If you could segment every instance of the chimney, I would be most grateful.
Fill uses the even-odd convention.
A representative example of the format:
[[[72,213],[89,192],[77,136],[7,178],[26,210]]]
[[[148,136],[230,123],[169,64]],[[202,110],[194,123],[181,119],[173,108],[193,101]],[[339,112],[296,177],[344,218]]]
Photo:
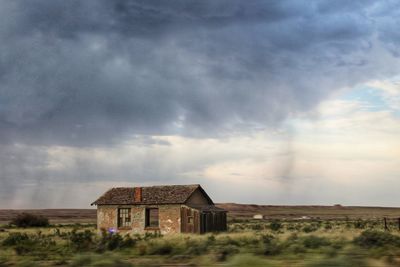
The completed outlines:
[[[134,187],[134,202],[142,202],[142,188],[140,187]]]

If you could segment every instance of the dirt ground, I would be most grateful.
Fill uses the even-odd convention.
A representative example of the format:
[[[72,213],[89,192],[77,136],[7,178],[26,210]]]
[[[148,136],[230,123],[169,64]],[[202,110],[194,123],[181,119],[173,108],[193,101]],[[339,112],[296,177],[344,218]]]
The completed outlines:
[[[229,203],[223,203],[216,205],[227,210],[230,219],[250,219],[256,214],[261,214],[267,219],[300,220],[315,219],[328,220],[359,219],[377,219],[385,217],[390,218],[400,218],[400,208],[378,207],[367,207],[345,206],[336,205],[334,206],[284,206],[262,205],[256,205]],[[19,213],[26,212],[42,215],[48,217],[53,224],[59,223],[61,224],[68,223],[96,223],[96,209],[46,209],[24,210],[10,210],[0,209],[0,224],[6,224]]]

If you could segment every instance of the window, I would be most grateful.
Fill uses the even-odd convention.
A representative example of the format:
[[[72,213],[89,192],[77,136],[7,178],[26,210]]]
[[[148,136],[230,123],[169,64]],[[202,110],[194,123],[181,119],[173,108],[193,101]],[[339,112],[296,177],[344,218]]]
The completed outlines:
[[[147,208],[146,211],[145,222],[145,226],[148,227],[159,227],[159,212],[158,208]]]
[[[118,227],[131,227],[131,209],[127,208],[122,208],[118,209]]]
[[[188,224],[193,224],[193,216],[188,216],[187,218],[188,220],[187,219]]]

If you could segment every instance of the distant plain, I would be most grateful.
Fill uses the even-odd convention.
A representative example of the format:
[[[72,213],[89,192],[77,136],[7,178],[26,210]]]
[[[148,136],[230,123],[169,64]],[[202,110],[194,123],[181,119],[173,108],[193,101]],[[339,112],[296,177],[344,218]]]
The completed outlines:
[[[221,203],[216,206],[228,210],[228,219],[251,219],[254,215],[259,214],[263,215],[268,220],[296,220],[319,219],[324,220],[369,219],[400,218],[400,208],[394,207],[375,207],[353,206],[343,206],[339,205],[327,206],[313,205],[308,206],[304,205],[300,206],[261,205],[249,204]],[[32,209],[26,210],[0,209],[0,224],[6,224],[19,213],[26,212],[44,216],[49,218],[51,223],[60,223],[64,224],[73,223],[96,223],[96,209]]]

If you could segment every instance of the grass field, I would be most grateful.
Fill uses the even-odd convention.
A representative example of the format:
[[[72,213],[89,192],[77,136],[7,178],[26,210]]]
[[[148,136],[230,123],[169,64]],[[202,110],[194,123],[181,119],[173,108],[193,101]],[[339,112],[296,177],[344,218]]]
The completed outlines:
[[[389,231],[384,231],[382,216],[395,218],[399,209],[362,208],[355,210],[352,216],[347,213],[342,213],[317,207],[282,207],[268,210],[270,220],[252,220],[248,218],[254,213],[268,214],[259,210],[248,209],[239,211],[243,216],[230,216],[228,232],[202,235],[180,235],[162,236],[144,235],[121,236],[117,234],[97,233],[93,223],[82,223],[83,219],[93,220],[94,210],[78,211],[71,218],[67,218],[65,213],[53,210],[41,211],[42,215],[52,215],[51,226],[43,228],[18,228],[6,225],[0,226],[0,266],[129,266],[308,266],[400,266],[400,234],[396,220],[388,220]],[[309,216],[309,220],[298,220],[302,216]],[[338,210],[348,209],[341,207],[334,207]]]
[[[229,222],[229,231],[225,233],[201,235],[141,236],[124,236],[96,233],[95,225],[76,224],[72,225],[54,225],[44,228],[18,228],[3,226],[0,236],[0,266],[310,266],[400,266],[400,237],[395,224],[391,225],[391,231],[384,232],[380,223],[372,220],[322,221],[294,222],[296,221],[276,221],[267,222],[253,221]]]

